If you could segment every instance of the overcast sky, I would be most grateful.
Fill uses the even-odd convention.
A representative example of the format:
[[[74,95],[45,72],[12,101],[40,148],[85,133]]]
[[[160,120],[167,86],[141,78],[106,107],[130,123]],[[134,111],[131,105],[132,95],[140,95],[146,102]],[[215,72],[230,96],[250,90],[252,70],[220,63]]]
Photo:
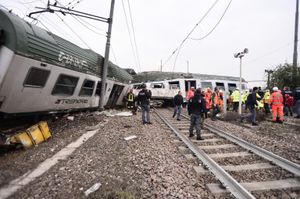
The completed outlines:
[[[163,71],[175,71],[186,72],[188,63],[190,72],[199,73],[221,75],[239,76],[239,59],[234,58],[233,54],[241,51],[245,48],[249,48],[249,52],[243,59],[243,65],[242,76],[248,81],[264,79],[264,69],[271,69],[280,64],[292,62],[293,54],[294,22],[295,18],[296,0],[233,0],[223,18],[214,31],[207,38],[200,40],[192,40],[191,38],[200,38],[209,33],[219,20],[231,0],[219,0],[210,12],[199,24],[194,31],[181,47],[175,65],[176,52],[163,67]],[[110,54],[110,60],[124,68],[132,68],[139,72],[142,71],[159,70],[161,63],[165,63],[172,53],[200,20],[216,0],[115,0],[114,18],[111,41],[112,45],[112,50]],[[40,15],[34,15],[41,21],[37,24],[84,48],[90,48],[100,54],[104,55],[106,38],[104,34],[107,29],[107,24],[100,22],[67,16],[44,13]],[[59,0],[60,5],[74,5],[74,9],[108,18],[111,0]],[[0,0],[0,4],[22,17],[33,11],[37,11],[36,6],[46,7],[46,0]],[[124,7],[131,35],[133,34],[129,10],[129,4],[131,13],[135,35],[137,51],[140,63],[134,55],[131,45],[124,12]],[[134,39],[131,43],[135,49]],[[29,19],[25,17],[27,21],[33,21]],[[51,0],[50,3],[55,3]]]

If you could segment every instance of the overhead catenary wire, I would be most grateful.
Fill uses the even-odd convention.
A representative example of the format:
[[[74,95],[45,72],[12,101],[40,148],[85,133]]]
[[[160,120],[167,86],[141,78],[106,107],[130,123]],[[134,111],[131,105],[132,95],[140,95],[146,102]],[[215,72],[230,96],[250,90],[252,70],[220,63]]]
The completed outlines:
[[[127,0],[128,2],[129,13],[131,22],[132,31],[133,35],[133,38],[135,46],[136,53],[138,65],[139,70],[141,71],[141,67],[140,62],[139,53],[137,45],[135,32],[134,25],[132,17],[131,6],[130,7],[130,2],[131,1]]]
[[[125,21],[126,23],[127,29],[129,36],[131,46],[134,59],[134,60],[136,67],[135,67],[138,71],[138,67],[136,55],[133,44],[132,39],[132,38],[128,22],[126,11],[125,6],[123,0],[122,1],[122,5],[125,17]]]
[[[232,0],[230,0],[230,1],[227,6],[225,10],[220,18],[216,24],[212,29],[212,30],[207,33],[207,34],[202,37],[198,38],[190,38],[188,39],[195,40],[201,40],[209,36],[216,28],[220,23],[225,15],[227,11],[231,4]]]
[[[210,7],[207,11],[196,24],[193,28],[183,40],[177,48],[173,51],[171,55],[166,61],[167,62],[164,62],[163,66],[164,66],[168,63],[171,58],[176,52],[177,50],[181,48],[184,43],[197,27],[205,18],[214,7],[217,3],[220,0],[216,0]],[[175,61],[174,66],[176,63]]]

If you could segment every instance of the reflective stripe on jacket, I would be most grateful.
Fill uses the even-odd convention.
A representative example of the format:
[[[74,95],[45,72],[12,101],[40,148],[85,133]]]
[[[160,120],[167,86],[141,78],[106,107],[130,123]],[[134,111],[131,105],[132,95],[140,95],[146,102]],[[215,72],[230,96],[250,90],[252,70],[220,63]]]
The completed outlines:
[[[269,104],[270,104],[270,92],[266,92],[264,95],[263,99],[264,103]]]
[[[281,106],[279,105],[283,106],[283,98],[282,94],[278,92],[274,92],[273,94],[272,92],[271,99],[271,104],[277,106]]]
[[[129,102],[133,102],[134,100],[134,94],[132,93],[128,93],[127,99]]]
[[[239,102],[240,92],[237,90],[235,90],[231,95],[232,101],[235,102]]]

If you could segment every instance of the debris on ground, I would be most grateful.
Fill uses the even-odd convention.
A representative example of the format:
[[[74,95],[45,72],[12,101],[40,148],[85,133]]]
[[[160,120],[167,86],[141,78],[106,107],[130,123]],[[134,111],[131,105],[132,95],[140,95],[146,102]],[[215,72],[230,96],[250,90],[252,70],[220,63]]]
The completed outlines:
[[[97,183],[95,184],[87,190],[84,192],[85,196],[87,196],[92,193],[96,191],[100,188],[101,184],[102,183]]]
[[[137,136],[133,135],[131,136],[129,136],[124,138],[126,141],[137,138]]]
[[[74,121],[74,116],[68,116],[67,119],[73,121]]]
[[[52,134],[49,129],[47,122],[43,121],[37,124],[32,126],[24,131],[10,137],[9,140],[9,144],[16,145],[21,145],[26,148],[38,145],[38,144],[43,142],[49,139],[52,135]]]

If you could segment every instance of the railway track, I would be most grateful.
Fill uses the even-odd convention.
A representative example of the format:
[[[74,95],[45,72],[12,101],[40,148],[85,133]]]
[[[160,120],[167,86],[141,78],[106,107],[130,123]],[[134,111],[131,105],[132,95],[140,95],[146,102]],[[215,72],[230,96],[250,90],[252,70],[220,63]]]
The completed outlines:
[[[205,140],[196,140],[195,137],[188,138],[189,117],[183,115],[182,120],[178,121],[172,117],[172,111],[169,109],[155,109],[154,111],[161,120],[163,124],[173,132],[175,141],[178,145],[178,147],[188,159],[197,159],[194,162],[194,170],[200,175],[208,175],[211,173],[217,178],[220,183],[211,183],[207,184],[207,188],[213,193],[217,195],[223,194],[229,192],[236,198],[264,198],[271,195],[279,197],[279,195],[288,198],[296,198],[300,196],[300,165],[294,163],[286,159],[234,136],[227,132],[222,131],[206,123],[200,133]]]

